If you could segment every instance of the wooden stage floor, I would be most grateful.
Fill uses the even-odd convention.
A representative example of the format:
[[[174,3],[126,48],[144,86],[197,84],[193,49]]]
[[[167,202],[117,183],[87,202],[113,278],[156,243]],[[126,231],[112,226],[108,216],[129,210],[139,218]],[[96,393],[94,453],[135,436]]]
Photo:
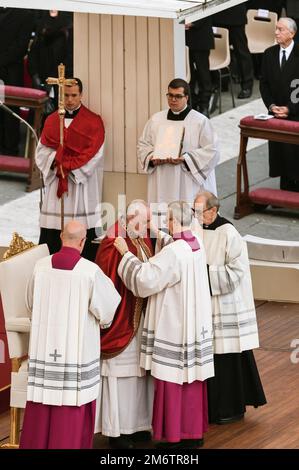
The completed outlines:
[[[267,405],[257,409],[248,406],[244,420],[229,425],[211,425],[205,436],[204,448],[209,449],[290,449],[299,448],[299,401],[298,397],[299,383],[299,304],[292,304],[268,302],[257,302],[257,314],[260,336],[260,348],[255,351],[255,356],[267,399]],[[0,444],[7,442],[9,430],[9,414],[5,413],[0,416]],[[95,435],[94,448],[108,449],[108,439],[99,435]],[[298,364],[291,362],[291,353],[295,349],[291,347],[291,342],[298,338]],[[153,442],[146,445],[137,445],[141,448],[153,448]]]

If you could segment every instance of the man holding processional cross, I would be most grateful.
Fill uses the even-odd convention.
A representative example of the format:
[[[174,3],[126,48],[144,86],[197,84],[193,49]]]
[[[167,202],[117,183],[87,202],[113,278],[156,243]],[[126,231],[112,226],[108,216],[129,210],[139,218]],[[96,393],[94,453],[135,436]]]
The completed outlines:
[[[59,72],[58,78],[48,78],[48,84],[59,86],[59,109],[50,115],[46,120],[36,152],[36,164],[42,174],[45,187],[45,192],[41,209],[40,220],[41,233],[39,243],[47,243],[51,254],[60,249],[60,232],[64,224],[75,218],[87,227],[87,239],[82,256],[93,261],[96,255],[97,246],[90,242],[96,237],[95,228],[98,224],[100,219],[100,203],[102,191],[103,169],[103,153],[105,134],[103,122],[100,116],[92,112],[81,103],[83,87],[80,79],[64,79],[64,67],[62,63],[58,68]]]

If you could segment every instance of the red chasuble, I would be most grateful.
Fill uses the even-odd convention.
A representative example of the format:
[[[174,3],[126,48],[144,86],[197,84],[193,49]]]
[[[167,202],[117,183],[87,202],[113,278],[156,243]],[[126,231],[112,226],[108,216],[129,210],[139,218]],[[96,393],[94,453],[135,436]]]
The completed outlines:
[[[41,138],[41,142],[43,145],[57,150],[55,158],[55,162],[57,170],[56,174],[59,179],[57,193],[57,197],[60,198],[64,192],[68,191],[68,175],[72,170],[80,168],[88,162],[99,150],[103,144],[105,135],[103,122],[100,116],[92,112],[84,106],[82,104],[79,111],[68,128],[64,128],[64,141],[63,148],[60,144],[60,124],[58,112],[54,112],[46,119]]]
[[[153,255],[152,243],[149,237],[137,240],[129,238],[123,229],[117,221],[109,230],[107,235],[101,243],[97,253],[96,262],[103,271],[113,282],[122,299],[120,304],[115,314],[112,325],[107,329],[101,329],[101,358],[106,359],[116,356],[123,351],[134,337],[137,331],[139,326],[142,309],[146,300],[137,298],[126,287],[117,273],[118,266],[121,260],[121,256],[114,246],[114,241],[117,236],[123,236],[127,243],[129,250],[140,259],[142,260],[141,245],[148,258]]]

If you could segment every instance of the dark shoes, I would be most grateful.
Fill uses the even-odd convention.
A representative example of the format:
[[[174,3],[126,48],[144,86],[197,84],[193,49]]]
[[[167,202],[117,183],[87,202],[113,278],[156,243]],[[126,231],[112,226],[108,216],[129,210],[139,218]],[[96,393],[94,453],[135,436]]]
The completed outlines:
[[[134,442],[130,439],[130,435],[121,435],[117,437],[109,437],[109,446],[113,449],[134,449],[135,447]]]
[[[204,440],[203,438],[201,439],[188,439],[182,440],[178,442],[173,443],[171,442],[160,442],[155,445],[156,448],[161,450],[164,449],[189,449],[202,447],[204,444]]]
[[[135,443],[143,442],[147,442],[151,441],[152,436],[150,431],[141,431],[128,435],[128,437]]]
[[[117,437],[109,437],[109,444],[111,448],[116,449],[134,449],[135,447],[134,443],[147,442],[151,440],[151,432],[149,431],[140,431],[132,434],[126,434],[128,435],[123,434]]]
[[[240,420],[244,418],[244,413],[237,415],[229,417],[230,418],[220,418],[215,421],[216,423],[217,424],[221,424],[219,425],[225,424],[229,424]]]
[[[250,88],[246,89],[241,89],[240,93],[238,95],[238,99],[246,99],[251,97],[252,93],[252,89]]]
[[[290,177],[281,176],[280,181],[280,189],[283,190],[297,192],[299,192],[299,180],[295,180],[288,178]]]

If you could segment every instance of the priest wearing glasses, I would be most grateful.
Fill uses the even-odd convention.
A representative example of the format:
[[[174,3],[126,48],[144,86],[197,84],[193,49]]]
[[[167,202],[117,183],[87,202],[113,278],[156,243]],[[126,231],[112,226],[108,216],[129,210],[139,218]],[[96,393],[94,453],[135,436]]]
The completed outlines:
[[[218,139],[208,118],[190,107],[190,89],[188,84],[184,79],[176,78],[169,83],[167,92],[168,108],[153,115],[146,124],[138,143],[138,155],[142,168],[148,175],[148,202],[156,205],[155,210],[159,213],[167,211],[167,204],[175,200],[184,200],[191,203],[198,191],[204,189],[216,193],[216,182],[214,169],[219,161]]]

